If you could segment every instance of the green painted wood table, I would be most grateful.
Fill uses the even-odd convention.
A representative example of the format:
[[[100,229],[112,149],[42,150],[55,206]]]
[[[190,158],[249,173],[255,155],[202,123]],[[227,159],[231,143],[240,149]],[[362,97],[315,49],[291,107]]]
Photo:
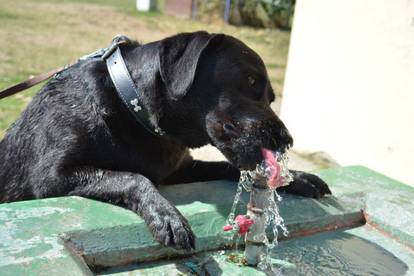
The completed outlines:
[[[130,211],[112,205],[78,197],[65,197],[0,204],[0,275],[81,275],[100,274],[131,275],[260,275],[264,273],[255,268],[237,265],[227,260],[230,253],[234,252],[235,242],[231,234],[222,231],[232,203],[236,188],[236,183],[221,181],[174,185],[161,188],[162,192],[188,219],[197,238],[195,252],[191,254],[164,247],[153,241],[152,237],[142,219]],[[329,183],[334,195],[317,200],[282,194],[283,198],[279,206],[289,232],[289,237],[280,237],[280,242],[272,254],[276,270],[286,275],[414,275],[414,189],[408,186],[361,166],[353,166],[318,171],[317,174]],[[242,202],[247,203],[249,195],[243,194]],[[241,203],[239,213],[243,213],[245,204]],[[241,238],[239,250],[243,247]]]

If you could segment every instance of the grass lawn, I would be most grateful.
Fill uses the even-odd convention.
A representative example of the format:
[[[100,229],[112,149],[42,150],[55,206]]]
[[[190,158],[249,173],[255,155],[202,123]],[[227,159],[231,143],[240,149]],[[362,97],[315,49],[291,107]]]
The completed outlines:
[[[112,37],[121,33],[143,42],[148,42],[160,39],[179,32],[205,30],[212,32],[220,32],[232,35],[242,40],[261,55],[265,62],[274,88],[277,94],[281,95],[285,70],[289,40],[289,33],[276,30],[258,30],[250,28],[229,26],[221,23],[209,24],[179,19],[156,13],[147,14],[135,12],[135,0],[0,0],[0,90],[25,79],[30,76],[41,73],[70,62],[85,54],[108,45]],[[27,91],[0,101],[0,138],[9,126],[16,119],[35,93],[39,90],[40,85]]]

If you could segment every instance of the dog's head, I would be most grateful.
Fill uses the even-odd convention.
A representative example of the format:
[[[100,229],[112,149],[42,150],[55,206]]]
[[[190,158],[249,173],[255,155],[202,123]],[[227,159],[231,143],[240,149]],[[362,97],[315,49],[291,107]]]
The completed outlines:
[[[160,126],[169,134],[190,147],[195,147],[210,143],[216,147],[236,166],[243,169],[251,169],[262,160],[261,151],[263,147],[281,152],[292,145],[292,139],[284,124],[272,110],[269,105],[275,98],[263,61],[255,52],[239,40],[223,34],[209,34],[205,32],[180,34],[160,41],[158,45],[158,58],[159,74],[166,97],[162,106],[163,112],[160,121]]]

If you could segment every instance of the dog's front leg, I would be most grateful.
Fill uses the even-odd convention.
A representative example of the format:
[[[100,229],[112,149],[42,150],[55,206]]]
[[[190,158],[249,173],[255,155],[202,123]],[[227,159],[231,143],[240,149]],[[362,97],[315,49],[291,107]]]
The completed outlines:
[[[172,184],[187,183],[203,181],[223,180],[238,181],[240,176],[240,171],[229,163],[224,161],[220,162],[213,162],[194,160],[192,160],[187,162],[179,168],[173,173],[163,181],[163,184]]]
[[[158,191],[149,179],[141,175],[127,172],[105,171],[86,169],[75,173],[71,182],[78,181],[78,186],[68,195],[75,195],[99,200],[119,205],[127,208],[139,214],[144,220],[150,229],[155,239],[164,245],[187,250],[195,249],[195,237],[187,221],[174,206],[165,199]]]
[[[191,160],[177,170],[163,181],[164,184],[171,184],[188,183],[201,181],[224,180],[238,181],[240,176],[240,171],[229,163],[227,162],[210,162],[195,160]],[[322,197],[326,194],[331,194],[331,191],[326,183],[316,175],[300,171],[290,170],[294,180],[287,186],[278,188],[278,191],[285,192],[306,197],[318,198]]]
[[[332,194],[327,184],[321,179],[316,175],[300,171],[290,170],[293,176],[293,180],[288,186],[281,187],[276,190],[306,197],[319,198],[323,197],[326,194]]]

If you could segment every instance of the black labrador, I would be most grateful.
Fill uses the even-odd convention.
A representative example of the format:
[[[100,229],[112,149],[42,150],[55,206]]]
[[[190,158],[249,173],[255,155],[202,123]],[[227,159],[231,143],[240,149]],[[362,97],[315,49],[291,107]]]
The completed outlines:
[[[270,104],[275,98],[263,61],[258,55],[239,40],[227,35],[197,32],[179,34],[165,39],[144,45],[131,41],[120,46],[126,65],[150,115],[151,124],[158,126],[166,132],[164,136],[156,136],[149,132],[132,117],[116,92],[105,64],[101,59],[89,59],[81,61],[62,72],[49,81],[33,99],[21,116],[10,128],[0,144],[0,203],[40,198],[74,195],[95,199],[119,205],[134,211],[144,219],[157,241],[165,245],[187,250],[194,247],[194,235],[186,219],[157,191],[157,185],[224,179],[237,181],[240,174],[239,169],[250,169],[260,162],[262,147],[282,152],[292,145],[292,139],[284,124],[270,108]],[[315,175],[294,171],[294,181],[284,191],[310,197],[319,198],[330,191],[327,185]],[[187,149],[203,146],[210,143],[222,152],[230,162],[206,162],[193,160]]]

